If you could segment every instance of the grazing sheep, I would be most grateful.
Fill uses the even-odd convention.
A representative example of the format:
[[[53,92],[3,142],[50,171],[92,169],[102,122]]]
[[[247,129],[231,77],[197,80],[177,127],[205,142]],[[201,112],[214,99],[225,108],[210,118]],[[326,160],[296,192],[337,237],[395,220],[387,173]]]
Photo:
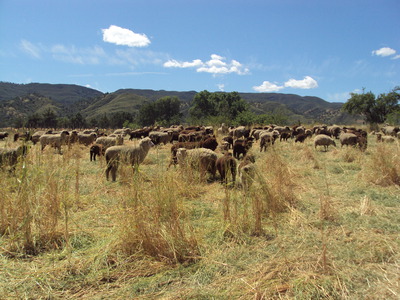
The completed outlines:
[[[99,156],[104,155],[105,151],[105,150],[102,144],[95,144],[90,147],[90,161],[96,161],[96,156]]]
[[[115,137],[104,136],[102,137],[98,137],[95,141],[96,144],[101,144],[103,148],[103,151],[112,146],[119,145],[123,145],[124,141],[124,138],[121,136],[123,135],[118,135]]]
[[[15,169],[15,165],[17,164],[19,156],[20,157],[26,155],[27,151],[27,146],[25,145],[21,145],[15,148],[0,148],[0,167],[7,165],[11,167],[13,169],[11,170]]]
[[[70,134],[68,140],[68,144],[71,145],[77,142],[78,140],[78,132],[75,130],[73,130]]]
[[[158,145],[162,143],[165,145],[170,142],[171,142],[172,135],[172,131],[171,133],[165,132],[153,131],[149,133],[149,136],[152,141],[155,144],[153,145]]]
[[[216,168],[217,154],[213,151],[209,149],[205,148],[199,148],[191,149],[179,148],[176,155],[178,163],[182,168],[187,166],[199,170],[201,176],[203,179],[208,171],[214,179],[216,175]]]
[[[343,145],[352,146],[359,146],[360,150],[364,151],[367,147],[367,138],[363,135],[358,135],[351,133],[341,133],[339,137],[341,143],[341,147],[343,147]]]
[[[138,145],[131,146],[125,145],[121,145],[113,146],[107,149],[105,153],[106,160],[107,164],[106,173],[106,179],[108,180],[110,171],[112,177],[112,181],[116,181],[116,173],[118,168],[119,162],[129,163],[134,169],[138,167],[143,161],[147,155],[151,147],[155,146],[154,145],[150,138],[146,137],[140,141]]]
[[[57,149],[60,154],[61,154],[61,146],[66,143],[69,132],[67,131],[62,131],[61,133],[57,134],[44,134],[40,136],[39,140],[41,144],[41,150],[45,150],[43,149],[48,145],[49,145]]]
[[[38,131],[34,133],[33,133],[31,137],[31,140],[35,146],[39,141],[41,136],[47,133],[44,131]]]
[[[2,140],[8,137],[9,133],[8,135],[8,132],[0,132],[0,140]]]
[[[356,135],[352,133],[342,133],[339,137],[339,139],[341,143],[341,147],[343,147],[343,145],[352,146],[358,145],[357,144],[357,140],[358,140]]]
[[[193,149],[196,148],[206,148],[215,151],[218,145],[218,143],[215,137],[211,137],[203,141],[197,142],[179,142],[175,144],[171,147],[171,161],[169,165],[170,166],[177,163],[176,153],[179,148]]]
[[[279,132],[274,130],[275,131],[269,132],[265,132],[265,131],[260,134],[260,152],[264,151],[262,150],[266,151],[266,149],[269,145],[273,145],[275,141],[279,135]]]
[[[113,134],[118,135],[122,135],[124,137],[129,134],[131,133],[131,129],[129,128],[123,128],[121,129],[116,129],[113,133]]]
[[[295,143],[298,142],[303,143],[308,136],[309,135],[303,134],[299,134],[296,136]]]
[[[391,136],[382,136],[382,134],[378,133],[376,134],[377,138],[377,141],[380,142],[391,143],[395,142],[395,138]]]
[[[239,139],[234,142],[233,149],[233,156],[237,159],[239,159],[241,153],[243,156],[243,157],[247,154],[248,150],[252,147],[253,141],[254,138],[250,137],[248,137],[243,140]]]
[[[399,127],[389,126],[385,126],[381,128],[381,130],[385,135],[396,136],[397,133],[400,132],[400,131]]]
[[[89,134],[79,133],[78,136],[78,143],[83,145],[88,146],[94,143],[97,137],[97,134],[93,132]]]
[[[232,182],[235,183],[236,177],[237,163],[235,159],[232,155],[231,153],[227,153],[220,157],[218,158],[216,162],[216,167],[221,177],[221,182],[227,184],[228,182],[228,175],[231,174],[232,178]]]
[[[317,134],[314,139],[314,145],[316,150],[317,146],[324,146],[326,152],[330,144],[336,147],[336,144],[334,140],[328,136],[324,134]]]
[[[239,178],[239,182],[242,187],[245,191],[249,190],[254,180],[256,172],[255,164],[255,158],[253,155],[249,154],[244,157],[243,161],[239,164],[238,169]]]

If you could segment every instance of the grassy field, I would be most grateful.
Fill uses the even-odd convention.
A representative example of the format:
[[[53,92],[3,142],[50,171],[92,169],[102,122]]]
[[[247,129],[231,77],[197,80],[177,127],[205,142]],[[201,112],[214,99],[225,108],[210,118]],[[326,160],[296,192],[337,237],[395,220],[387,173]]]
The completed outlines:
[[[0,299],[287,299],[400,299],[400,144],[377,144],[374,136],[369,136],[368,149],[364,153],[352,148],[331,148],[326,152],[314,149],[311,139],[302,144],[278,142],[266,152],[260,153],[258,142],[253,147],[257,170],[256,180],[249,191],[230,186],[226,187],[215,180],[202,181],[196,171],[171,167],[168,171],[170,145],[153,148],[136,174],[127,165],[119,169],[117,182],[106,182],[105,177],[105,160],[90,162],[88,148],[76,145],[59,155],[51,148],[42,153],[39,146],[32,146],[24,162],[19,163],[13,175],[6,169],[0,170]],[[1,147],[8,143],[0,140]]]

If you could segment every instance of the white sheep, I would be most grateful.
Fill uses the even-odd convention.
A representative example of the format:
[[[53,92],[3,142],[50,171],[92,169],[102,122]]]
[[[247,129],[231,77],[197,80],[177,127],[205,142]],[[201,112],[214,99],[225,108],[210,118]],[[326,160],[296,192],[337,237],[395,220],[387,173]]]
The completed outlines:
[[[202,178],[204,178],[207,172],[208,171],[215,179],[216,173],[216,162],[218,158],[216,153],[210,149],[204,148],[197,148],[193,149],[179,148],[176,155],[178,163],[181,167],[190,167],[199,171]]]
[[[123,145],[124,141],[124,137],[123,139],[122,135],[118,135],[116,137],[102,136],[97,138],[95,141],[96,144],[101,144],[104,152],[107,148],[108,148],[112,146],[119,145]]]
[[[67,139],[69,135],[68,131],[62,131],[61,133],[55,134],[42,134],[39,139],[41,146],[42,151],[47,145],[49,145],[57,149],[60,154],[61,154],[61,146],[66,143]]]
[[[319,134],[315,136],[314,140],[314,144],[315,150],[317,146],[324,146],[326,152],[330,144],[336,147],[336,144],[334,140],[328,136],[324,134]]]
[[[106,151],[105,154],[107,164],[106,173],[106,177],[107,181],[111,170],[112,180],[116,182],[116,173],[118,168],[119,162],[124,162],[130,164],[135,169],[143,162],[149,151],[154,145],[150,138],[146,137],[140,141],[138,145],[118,145],[109,147]]]
[[[89,134],[79,133],[78,136],[78,143],[87,146],[93,144],[97,137],[97,134],[93,132]]]

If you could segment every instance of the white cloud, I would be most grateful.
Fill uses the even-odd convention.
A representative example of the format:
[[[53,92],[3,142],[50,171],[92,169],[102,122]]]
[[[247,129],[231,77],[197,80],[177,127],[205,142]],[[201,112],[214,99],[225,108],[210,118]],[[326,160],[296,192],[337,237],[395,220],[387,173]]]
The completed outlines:
[[[41,58],[40,49],[40,48],[30,42],[26,40],[21,40],[21,41],[20,45],[22,50],[31,56],[35,58]]]
[[[196,72],[203,72],[210,73],[215,75],[220,74],[224,74],[235,73],[241,75],[249,73],[249,68],[244,68],[242,64],[235,60],[231,60],[230,62],[226,62],[226,58],[215,54],[211,54],[211,59],[205,62],[199,59],[196,59],[190,62],[182,62],[172,59],[165,62],[162,66],[169,68],[173,67],[178,68],[196,68]]]
[[[388,47],[384,47],[377,50],[372,51],[372,54],[375,55],[385,57],[393,55],[396,53],[396,50],[393,49]]]
[[[122,45],[132,47],[144,47],[149,45],[150,41],[145,34],[139,34],[132,31],[128,29],[119,27],[119,26],[112,25],[107,29],[102,29],[103,35],[103,41],[116,44],[117,45]]]
[[[224,92],[225,90],[225,85],[223,84],[218,84],[217,86],[219,90],[220,91]]]
[[[253,86],[253,88],[255,91],[262,92],[276,92],[284,88],[284,86],[279,86],[275,84],[268,81],[264,81],[260,86]]]
[[[318,84],[316,80],[309,76],[305,76],[303,80],[300,80],[290,79],[284,83],[284,86],[287,87],[303,89],[308,89],[317,88],[318,86]]]
[[[399,59],[400,57],[400,55],[395,55],[395,56],[391,58],[393,59]]]
[[[204,65],[202,61],[198,59],[197,59],[190,62],[180,62],[176,60],[170,60],[164,63],[163,66],[166,67],[170,67],[185,68],[196,67],[200,67]]]

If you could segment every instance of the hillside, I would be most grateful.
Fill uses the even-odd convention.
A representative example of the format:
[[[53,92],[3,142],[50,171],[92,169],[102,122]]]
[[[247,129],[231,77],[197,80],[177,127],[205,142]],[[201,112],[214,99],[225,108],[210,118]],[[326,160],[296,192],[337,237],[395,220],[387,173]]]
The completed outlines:
[[[197,91],[169,91],[161,90],[157,91],[145,89],[121,89],[111,93],[105,93],[92,89],[76,85],[60,84],[43,84],[39,83],[19,84],[0,82],[0,127],[11,126],[16,118],[24,119],[33,114],[51,108],[60,117],[70,116],[80,112],[84,117],[89,119],[98,117],[105,114],[110,114],[118,112],[125,112],[136,114],[145,101],[154,101],[165,96],[178,97],[182,102],[182,111],[185,116]],[[291,94],[267,93],[239,93],[241,97],[249,103],[251,111],[257,114],[278,114],[286,116],[288,123],[307,122],[339,123],[345,124],[357,122],[355,118],[340,111],[342,103],[331,103],[317,97],[303,96]]]

